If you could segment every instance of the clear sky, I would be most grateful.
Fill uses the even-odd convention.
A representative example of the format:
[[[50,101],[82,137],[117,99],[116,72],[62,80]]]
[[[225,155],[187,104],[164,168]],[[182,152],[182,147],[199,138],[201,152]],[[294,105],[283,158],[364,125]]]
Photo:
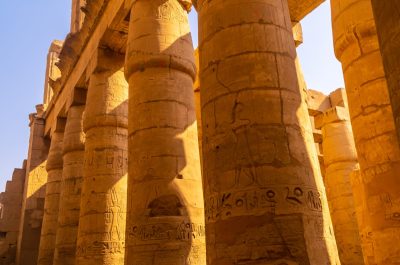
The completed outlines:
[[[71,0],[21,0],[17,1],[3,1],[0,11],[0,49],[1,53],[0,62],[0,160],[0,192],[4,189],[5,182],[10,179],[13,169],[22,165],[22,161],[26,158],[29,138],[28,114],[35,111],[35,105],[42,102],[47,51],[52,40],[57,39],[64,39],[69,30]],[[323,5],[303,20],[304,42],[298,50],[308,87],[328,93],[339,87],[343,87],[343,79],[340,66],[333,54],[329,5],[327,0]],[[196,13],[192,10],[190,18],[194,42],[197,46],[197,22]]]

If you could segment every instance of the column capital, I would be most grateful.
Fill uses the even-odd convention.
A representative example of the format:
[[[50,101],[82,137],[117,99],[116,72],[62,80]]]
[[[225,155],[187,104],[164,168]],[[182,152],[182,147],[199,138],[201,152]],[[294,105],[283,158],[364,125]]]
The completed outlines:
[[[344,107],[337,106],[332,108],[328,109],[324,112],[316,116],[315,117],[315,128],[320,129],[327,124],[340,122],[345,121],[350,121],[348,110]]]

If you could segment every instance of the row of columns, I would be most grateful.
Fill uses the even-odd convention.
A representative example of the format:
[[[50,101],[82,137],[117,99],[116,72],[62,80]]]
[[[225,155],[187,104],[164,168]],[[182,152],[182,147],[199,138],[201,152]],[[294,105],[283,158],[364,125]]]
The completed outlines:
[[[350,115],[360,167],[362,190],[366,212],[360,215],[365,217],[359,227],[361,235],[368,243],[362,245],[366,264],[397,264],[400,259],[400,246],[392,243],[398,241],[400,234],[400,187],[399,183],[400,161],[400,151],[389,93],[382,60],[371,3],[371,0],[353,0],[347,1],[331,0],[333,33],[335,50],[336,55],[342,65],[348,98]]]
[[[135,1],[132,8],[125,65],[123,56],[100,48],[96,58],[97,67],[90,77],[86,106],[74,105],[68,111],[65,128],[53,133],[47,165],[48,177],[38,264],[139,264],[143,265],[164,264],[341,264],[363,264],[360,248],[362,244],[365,264],[395,264],[399,258],[398,245],[392,244],[398,237],[398,189],[396,172],[400,172],[400,154],[397,139],[369,0],[331,1],[336,55],[343,65],[355,142],[352,141],[349,119],[338,106],[326,113],[321,124],[326,152],[326,193],[320,172],[305,100],[300,88],[295,65],[296,55],[287,0],[272,0],[198,1],[200,37],[200,72],[202,132],[202,179],[201,174],[193,91],[196,70],[185,1],[169,0]],[[358,186],[351,174],[357,167],[355,147],[357,150],[361,169]],[[354,203],[349,188],[352,184],[357,195]],[[337,140],[343,142],[346,148],[335,150]]]

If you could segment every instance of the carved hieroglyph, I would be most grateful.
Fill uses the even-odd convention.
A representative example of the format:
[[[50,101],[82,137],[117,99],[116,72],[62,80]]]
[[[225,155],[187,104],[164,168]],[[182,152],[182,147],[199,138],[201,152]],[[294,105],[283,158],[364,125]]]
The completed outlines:
[[[361,171],[361,176],[366,198],[367,216],[364,225],[359,227],[360,233],[365,237],[372,237],[372,246],[367,248],[363,249],[364,256],[371,261],[367,264],[397,264],[400,259],[400,244],[393,244],[400,240],[400,187],[399,183],[400,161],[400,152],[385,75],[383,68],[370,0],[351,0],[345,1],[331,0],[333,31],[336,57],[341,61],[347,90],[351,120]],[[375,261],[371,260],[374,255]]]
[[[300,92],[295,65],[296,55],[288,9],[287,0],[235,0],[231,1],[217,0],[212,1],[202,0],[198,2],[200,41],[200,71],[203,139],[203,165],[207,242],[207,259],[209,265],[254,264],[340,264],[334,239],[324,187],[318,169],[312,137],[306,130],[311,130],[306,106]]]
[[[364,264],[356,215],[352,190],[351,179],[351,174],[358,166],[358,161],[348,111],[345,107],[337,106],[329,109],[315,119],[317,128],[322,126],[324,160],[325,168],[325,185],[337,243],[341,265],[360,265]]]
[[[38,261],[37,265],[52,265],[53,261],[57,228],[58,213],[60,194],[60,185],[62,177],[63,157],[62,159],[63,141],[64,132],[54,132],[52,136],[48,159],[46,167],[48,174],[48,179],[46,185],[46,194],[44,208],[44,212],[39,249]]]
[[[75,257],[79,219],[82,183],[83,179],[84,146],[83,119],[84,106],[72,106],[69,110],[64,134],[63,161],[63,172],[61,185],[58,224],[55,247],[54,260],[53,265],[75,265]]]
[[[116,55],[111,52],[99,50],[97,57],[97,68],[90,78],[84,120],[84,130],[86,134],[85,147],[84,178],[83,178],[76,258],[76,265],[124,265],[125,243],[126,200],[127,186],[127,154],[128,144],[127,137],[128,115],[127,110],[128,86],[124,78],[123,68],[124,58],[120,55]]]
[[[196,73],[193,48],[188,21],[187,11],[179,0],[155,0],[153,1],[138,1],[134,4],[131,12],[126,67],[127,71],[126,76],[130,86],[129,111],[129,166],[126,264],[157,265],[205,265],[205,233],[203,200],[196,118],[194,103],[193,83]]]

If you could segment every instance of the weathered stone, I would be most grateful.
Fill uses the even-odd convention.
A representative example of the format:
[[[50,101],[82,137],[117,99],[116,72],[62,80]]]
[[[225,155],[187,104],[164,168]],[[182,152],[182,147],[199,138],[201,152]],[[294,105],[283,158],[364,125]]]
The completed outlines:
[[[37,265],[52,265],[54,256],[55,243],[57,228],[58,213],[60,197],[60,185],[62,177],[63,159],[62,153],[63,147],[63,141],[64,133],[58,131],[53,133],[46,168],[48,175],[46,186],[46,193],[44,207],[44,213],[40,241]]]
[[[19,225],[21,221],[22,202],[26,172],[26,161],[24,161],[23,168],[18,169],[14,169],[11,181],[7,181],[6,187],[4,192],[0,194],[0,205],[1,209],[0,214],[0,264],[5,265],[14,264],[16,260],[17,241],[19,230]]]
[[[392,108],[397,129],[397,135],[400,142],[400,62],[400,6],[400,2],[397,0],[371,0],[380,44],[380,48],[386,75],[391,100]]]
[[[300,22],[292,22],[292,30],[295,43],[296,48],[302,44],[303,42],[303,35],[302,26]]]
[[[46,165],[49,146],[49,141],[45,138],[44,131],[45,123],[43,118],[37,114],[30,114],[30,137],[28,151],[28,156],[26,170],[21,219],[19,230],[17,252],[16,263],[19,265],[32,265],[32,263],[37,261],[44,207],[45,193],[46,189],[45,186],[47,179]]]
[[[124,78],[123,67],[124,57],[105,50],[99,50],[96,60],[98,66],[90,78],[83,126],[86,135],[85,146],[85,156],[81,201],[76,258],[76,265],[97,265],[102,264],[123,265],[125,252],[125,229],[127,185],[127,167],[128,143],[127,139],[128,115],[127,107],[128,91],[128,86]]]
[[[80,208],[81,195],[83,176],[84,150],[83,115],[85,106],[73,106],[69,109],[68,114],[63,143],[63,167],[62,180],[60,194],[61,197],[59,207],[58,223],[55,246],[54,260],[53,265],[75,265],[75,258]]]
[[[126,76],[130,86],[129,111],[129,175],[128,188],[127,247],[126,264],[156,265],[161,264],[182,265],[191,264],[206,265],[204,213],[202,187],[195,108],[194,103],[193,83],[196,73],[193,48],[189,26],[187,12],[180,1],[172,0],[136,1],[131,12],[126,67],[127,72]]]
[[[79,31],[82,27],[83,23],[85,19],[85,13],[82,11],[85,10],[86,2],[88,0],[72,0],[71,17],[71,25],[70,29],[71,33],[74,33]]]
[[[301,21],[304,17],[310,13],[321,4],[326,1],[324,0],[288,0],[289,11],[291,20],[294,21]]]
[[[328,201],[333,223],[334,230],[340,258],[342,265],[359,265],[364,264],[356,216],[350,176],[354,170],[358,167],[358,163],[348,110],[343,107],[337,106],[327,110],[316,119],[317,128],[322,127],[323,142],[323,151],[325,167],[325,183]]]
[[[56,64],[59,60],[59,54],[61,50],[63,42],[55,40],[57,41],[53,41],[49,49],[49,51],[47,57],[47,62],[45,80],[44,90],[43,103],[46,108],[52,98],[53,97],[55,88],[51,85],[61,76],[61,73]]]
[[[348,97],[351,120],[360,166],[366,201],[367,212],[365,222],[359,228],[361,234],[372,238],[372,247],[364,250],[365,263],[370,264],[397,264],[400,259],[400,245],[392,243],[400,240],[400,219],[399,215],[400,203],[400,188],[398,184],[400,168],[400,152],[386,80],[382,62],[370,0],[349,0],[345,1],[331,0],[334,42],[336,55],[342,64]]]
[[[311,130],[306,105],[299,87],[295,64],[295,50],[287,0],[247,1],[243,0],[227,1],[206,1],[198,2],[200,37],[200,70],[203,140],[203,170],[206,216],[207,260],[210,265],[234,264],[240,261],[257,264],[334,264],[339,263],[324,187],[318,168],[312,134],[304,131]]]

